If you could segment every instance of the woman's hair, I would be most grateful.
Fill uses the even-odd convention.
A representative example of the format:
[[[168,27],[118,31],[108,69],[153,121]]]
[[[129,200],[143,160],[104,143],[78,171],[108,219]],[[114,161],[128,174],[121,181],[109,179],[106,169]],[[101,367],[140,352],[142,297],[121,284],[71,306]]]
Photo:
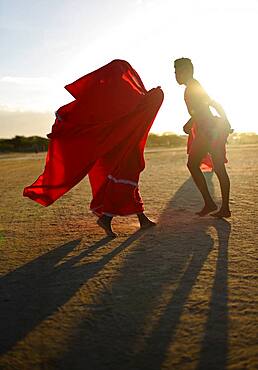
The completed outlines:
[[[185,70],[189,72],[193,75],[194,70],[193,65],[191,59],[182,57],[184,58],[182,58],[176,59],[174,62],[174,67],[175,69],[179,68],[183,68]]]

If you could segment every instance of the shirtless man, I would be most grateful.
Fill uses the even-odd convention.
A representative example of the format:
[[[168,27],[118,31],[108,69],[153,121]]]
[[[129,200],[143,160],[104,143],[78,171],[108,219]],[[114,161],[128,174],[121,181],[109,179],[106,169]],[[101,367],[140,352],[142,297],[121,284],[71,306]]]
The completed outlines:
[[[195,137],[191,146],[189,153],[188,161],[187,165],[192,177],[204,200],[204,208],[196,214],[202,217],[217,210],[217,206],[211,196],[209,192],[205,178],[200,168],[201,161],[209,152],[211,156],[215,172],[219,180],[222,198],[221,208],[215,213],[211,215],[220,218],[227,218],[231,216],[229,204],[230,181],[225,166],[225,146],[229,133],[232,132],[225,113],[221,106],[217,103],[211,100],[199,82],[193,78],[193,65],[190,59],[186,58],[181,58],[174,61],[175,73],[177,84],[186,86],[184,97],[187,108],[191,118],[184,126],[184,131],[189,134],[193,129],[195,132]],[[213,115],[209,107],[213,107],[219,115],[219,117]]]

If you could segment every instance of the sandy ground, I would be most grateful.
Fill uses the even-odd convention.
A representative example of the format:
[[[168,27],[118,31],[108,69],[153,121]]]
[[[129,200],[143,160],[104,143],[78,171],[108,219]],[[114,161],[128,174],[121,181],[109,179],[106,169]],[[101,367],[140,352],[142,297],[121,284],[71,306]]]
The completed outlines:
[[[114,229],[120,236],[114,240],[107,238],[96,224],[96,218],[87,210],[91,196],[87,178],[53,205],[45,208],[22,196],[22,189],[39,175],[44,165],[44,154],[0,156],[1,183],[0,246],[1,299],[0,320],[0,368],[5,370],[14,369],[120,370],[199,369],[258,369],[258,283],[257,254],[258,232],[257,222],[258,196],[258,146],[242,146],[228,148],[228,168],[232,184],[231,202],[232,218],[228,221],[210,217],[200,218],[193,213],[202,206],[200,197],[191,180],[185,165],[186,157],[184,149],[146,152],[146,168],[141,178],[140,190],[145,202],[146,214],[159,223],[156,227],[144,232],[138,231],[137,217],[115,218]],[[211,192],[219,203],[218,179],[209,174],[207,178]]]

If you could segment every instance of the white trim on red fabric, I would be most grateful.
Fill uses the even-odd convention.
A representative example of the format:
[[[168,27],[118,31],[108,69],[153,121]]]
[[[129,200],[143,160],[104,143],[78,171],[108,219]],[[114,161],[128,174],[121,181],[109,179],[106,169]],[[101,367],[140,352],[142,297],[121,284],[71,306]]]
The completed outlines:
[[[140,213],[143,213],[143,211],[138,212],[130,213],[122,215],[118,214],[112,214],[110,213],[104,212],[101,214],[111,217],[117,217],[117,216],[121,217],[125,217],[137,215]]]
[[[117,217],[115,216],[124,217],[133,216],[143,212],[143,211],[138,212],[130,213],[124,215],[108,213],[107,212],[103,212],[99,213],[95,210],[101,207],[96,207],[98,208],[92,209],[90,209],[91,212],[98,217],[102,216],[100,215],[105,215],[111,217]]]
[[[118,179],[112,176],[113,175],[108,175],[108,179],[109,179],[115,182],[115,183],[119,183],[131,185],[137,187],[138,187],[138,183],[130,180],[124,179]]]

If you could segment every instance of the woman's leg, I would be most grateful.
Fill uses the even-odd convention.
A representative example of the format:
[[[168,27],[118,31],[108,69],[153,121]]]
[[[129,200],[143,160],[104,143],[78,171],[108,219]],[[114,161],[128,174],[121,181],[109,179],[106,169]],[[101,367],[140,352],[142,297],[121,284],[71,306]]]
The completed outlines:
[[[112,237],[116,237],[117,235],[113,232],[111,224],[112,220],[112,218],[114,217],[103,214],[102,216],[98,218],[97,224],[104,229],[107,235]]]
[[[137,213],[137,215],[140,225],[141,228],[144,229],[151,227],[156,225],[156,223],[152,221],[142,212],[143,213]]]

